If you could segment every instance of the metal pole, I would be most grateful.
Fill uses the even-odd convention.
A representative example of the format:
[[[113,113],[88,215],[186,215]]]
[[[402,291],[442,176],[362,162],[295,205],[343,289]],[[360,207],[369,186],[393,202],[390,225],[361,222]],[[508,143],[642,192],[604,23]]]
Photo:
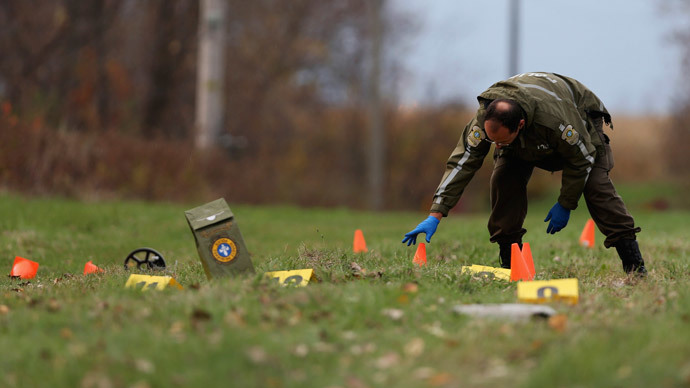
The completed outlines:
[[[369,205],[372,210],[381,210],[383,206],[385,176],[384,172],[385,158],[385,140],[382,115],[382,108],[380,92],[380,77],[382,57],[383,24],[382,19],[382,9],[384,0],[369,0],[367,4],[371,37],[370,64],[367,92],[367,109],[369,125],[369,150],[368,155]]]
[[[518,74],[519,35],[520,29],[519,25],[520,13],[520,0],[509,0],[509,30],[508,34],[509,48],[508,77]]]
[[[195,143],[197,149],[208,149],[215,145],[224,125],[224,108],[223,104],[224,90],[225,60],[226,0],[200,0],[199,41],[196,105],[196,126],[197,132]]]

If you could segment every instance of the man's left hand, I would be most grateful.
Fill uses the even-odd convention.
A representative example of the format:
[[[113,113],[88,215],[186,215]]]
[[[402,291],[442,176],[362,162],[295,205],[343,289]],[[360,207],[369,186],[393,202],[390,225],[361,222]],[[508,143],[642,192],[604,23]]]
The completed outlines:
[[[570,214],[570,210],[565,208],[557,202],[551,209],[548,213],[546,218],[544,222],[551,220],[547,228],[547,233],[554,234],[562,229],[567,225],[569,218]]]

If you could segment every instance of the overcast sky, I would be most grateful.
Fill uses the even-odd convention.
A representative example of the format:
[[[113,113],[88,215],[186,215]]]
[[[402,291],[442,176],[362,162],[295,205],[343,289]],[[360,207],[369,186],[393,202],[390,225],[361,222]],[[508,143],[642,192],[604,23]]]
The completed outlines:
[[[517,72],[536,71],[552,71],[578,79],[595,92],[612,112],[641,113],[667,113],[679,79],[680,50],[671,40],[672,30],[688,20],[661,10],[662,0],[520,0],[521,8],[520,52]],[[391,0],[390,6],[413,16],[419,27],[418,34],[406,45],[404,61],[407,72],[398,89],[400,101],[406,104],[436,102],[455,97],[474,105],[476,96],[493,83],[508,77],[508,16],[509,0]]]

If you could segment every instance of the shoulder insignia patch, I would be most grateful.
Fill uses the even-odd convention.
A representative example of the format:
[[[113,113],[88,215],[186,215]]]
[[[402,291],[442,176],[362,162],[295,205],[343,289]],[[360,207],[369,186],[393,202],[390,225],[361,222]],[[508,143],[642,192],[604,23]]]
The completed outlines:
[[[574,129],[573,129],[572,125],[569,125],[563,129],[561,138],[567,142],[568,144],[573,145],[577,143],[579,139],[579,133]]]
[[[478,126],[473,126],[471,129],[467,138],[467,143],[472,147],[477,147],[486,136],[483,130]]]

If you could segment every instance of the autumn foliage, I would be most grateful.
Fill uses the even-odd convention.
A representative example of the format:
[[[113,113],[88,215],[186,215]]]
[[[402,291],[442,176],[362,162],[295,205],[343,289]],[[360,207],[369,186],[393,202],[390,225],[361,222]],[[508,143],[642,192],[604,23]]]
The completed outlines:
[[[115,197],[154,200],[199,201],[223,197],[232,202],[364,207],[367,203],[367,132],[366,97],[368,34],[365,0],[324,1],[308,0],[246,2],[229,0],[224,134],[216,150],[203,153],[193,150],[199,0],[166,1],[59,0],[46,3],[21,0],[0,1],[0,52],[8,54],[0,56],[0,187],[32,194],[55,194],[85,198]],[[384,206],[388,209],[427,209],[448,157],[473,110],[457,104],[409,109],[395,103],[396,62],[388,57],[383,73],[386,180]],[[653,151],[647,146],[646,154],[664,159],[662,164],[641,163],[637,152],[617,152],[616,174],[634,179],[662,174],[667,163],[679,171],[687,171],[687,154],[680,145],[687,144],[687,108],[681,107],[673,125],[675,137],[668,153],[661,152],[665,131],[658,130]],[[490,167],[485,167],[476,175],[456,209],[463,211],[487,206],[487,183]],[[385,47],[391,48],[404,34],[407,23],[402,17],[387,15]],[[613,142],[639,148],[647,129],[634,136],[613,117],[617,125]],[[543,192],[545,187],[535,178],[530,190]],[[647,121],[651,127],[664,126],[667,120]]]

